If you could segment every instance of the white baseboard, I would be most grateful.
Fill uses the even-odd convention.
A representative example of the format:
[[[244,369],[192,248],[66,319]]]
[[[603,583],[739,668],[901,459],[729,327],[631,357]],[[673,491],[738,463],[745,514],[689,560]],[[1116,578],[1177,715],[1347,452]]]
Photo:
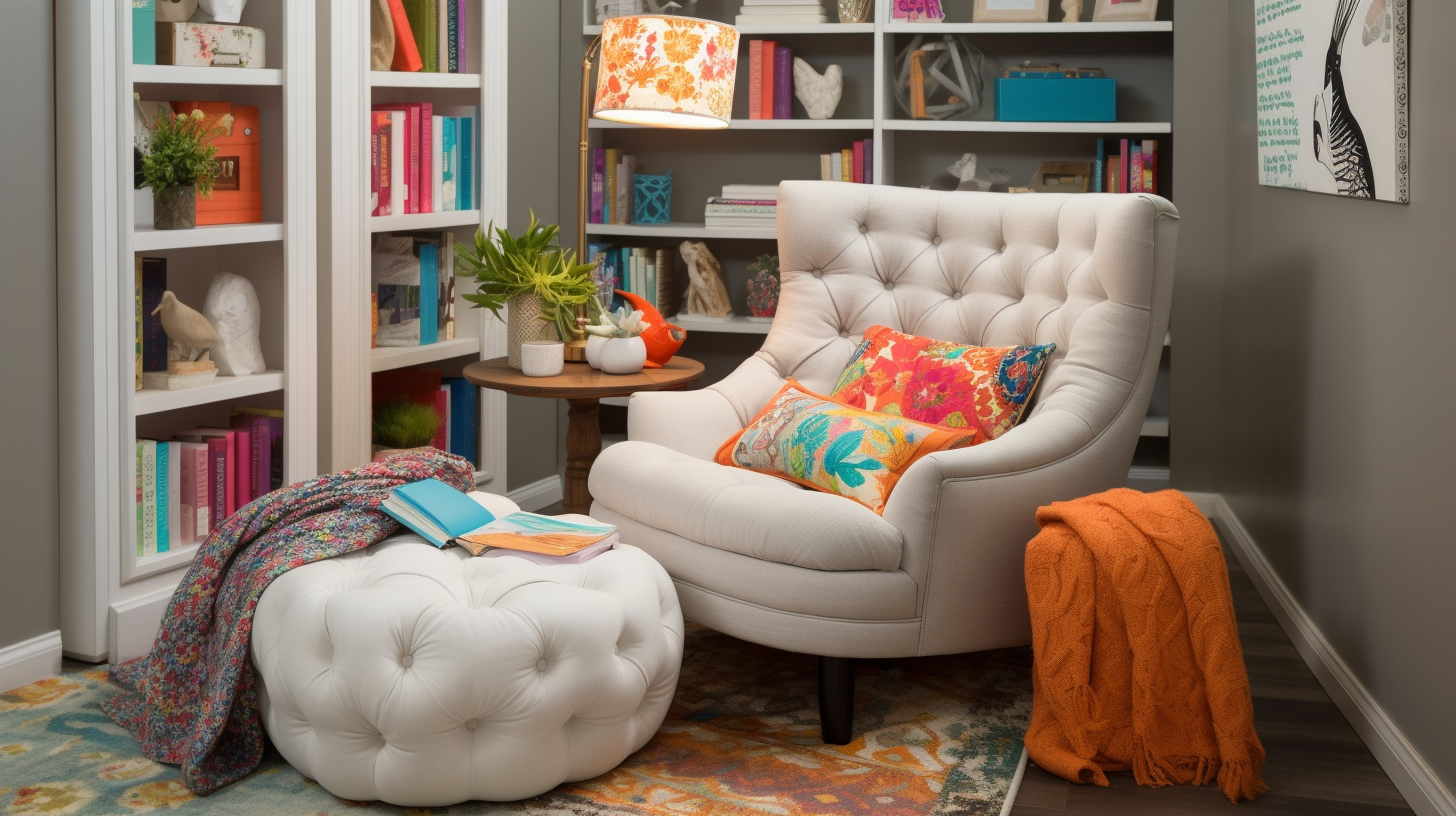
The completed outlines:
[[[561,476],[551,476],[510,491],[506,495],[524,510],[530,512],[536,511],[561,501],[564,497]]]
[[[1205,514],[1221,522],[1231,548],[1302,658],[1418,816],[1456,816],[1456,799],[1350,669],[1282,581],[1253,538],[1220,494],[1188,494]]]
[[[61,633],[56,630],[0,649],[0,693],[28,685],[44,678],[59,675],[61,670],[62,656]]]
[[[176,587],[166,587],[145,595],[110,606],[108,612],[109,660],[113,663],[120,663],[146,654],[150,651],[161,625],[162,618]]]

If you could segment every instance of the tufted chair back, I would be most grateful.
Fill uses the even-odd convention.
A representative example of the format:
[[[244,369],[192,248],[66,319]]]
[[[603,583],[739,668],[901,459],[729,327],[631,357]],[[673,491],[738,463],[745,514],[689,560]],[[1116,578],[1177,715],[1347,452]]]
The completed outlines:
[[[1176,211],[1165,199],[1146,195],[1007,194],[934,191],[828,182],[788,181],[780,186],[778,222],[782,287],[778,315],[758,356],[779,376],[753,378],[757,387],[722,388],[744,419],[751,418],[788,376],[823,394],[831,390],[868,328],[878,323],[911,334],[982,346],[1056,343],[1029,415],[1062,409],[1077,414],[1089,429],[1104,429],[1128,403],[1146,403],[1169,312]],[[1146,379],[1140,400],[1134,400],[1135,385]]]

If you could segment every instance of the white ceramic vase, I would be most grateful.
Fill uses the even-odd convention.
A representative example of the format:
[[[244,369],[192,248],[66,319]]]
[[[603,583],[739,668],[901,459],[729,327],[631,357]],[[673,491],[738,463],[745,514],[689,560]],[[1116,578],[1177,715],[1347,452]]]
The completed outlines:
[[[559,375],[564,369],[564,344],[560,341],[546,341],[537,340],[524,342],[521,347],[522,373],[532,377],[549,377]]]
[[[600,369],[600,354],[602,345],[606,343],[608,338],[594,334],[588,336],[585,351],[586,360],[590,367],[594,369]]]
[[[614,374],[632,374],[641,370],[647,358],[645,343],[640,336],[625,338],[606,338],[606,342],[602,345],[598,356],[601,370],[605,373]]]

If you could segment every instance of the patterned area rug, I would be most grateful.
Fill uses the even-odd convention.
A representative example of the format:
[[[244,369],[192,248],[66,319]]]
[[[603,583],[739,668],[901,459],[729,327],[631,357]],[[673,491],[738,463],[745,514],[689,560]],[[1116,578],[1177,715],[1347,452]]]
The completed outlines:
[[[422,811],[338,799],[298,773],[271,750],[255,774],[206,798],[195,798],[181,783],[179,770],[144,759],[136,742],[102,713],[97,702],[113,693],[104,668],[78,665],[63,675],[0,695],[0,807],[8,814],[130,814],[156,811],[219,814],[308,814],[429,813],[576,816],[590,814],[756,814],[760,816],[872,813],[994,816],[1002,812],[1016,774],[1031,705],[1030,649],[1016,649],[957,656],[860,662],[857,671],[856,739],[844,747],[819,743],[814,658],[767,649],[690,625],[682,676],[673,706],[655,739],[611,773],[515,804],[471,803]]]

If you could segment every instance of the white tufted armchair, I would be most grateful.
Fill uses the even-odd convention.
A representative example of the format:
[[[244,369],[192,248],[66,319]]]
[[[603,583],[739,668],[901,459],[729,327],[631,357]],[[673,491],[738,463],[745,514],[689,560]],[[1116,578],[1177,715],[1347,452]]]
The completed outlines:
[[[778,314],[761,350],[722,381],[696,392],[636,394],[629,405],[629,441],[605,449],[591,470],[592,516],[620,526],[622,538],[656,557],[676,583],[685,618],[747,641],[819,656],[821,725],[826,742],[843,744],[851,738],[854,682],[849,659],[947,654],[1023,645],[1032,641],[1022,572],[1024,545],[1036,533],[1036,507],[1123,485],[1151,393],[1168,320],[1177,224],[1175,207],[1155,195],[970,194],[827,182],[784,182],[780,188],[778,227],[782,290]],[[1023,423],[992,442],[926,456],[905,472],[881,516],[852,501],[711,461],[720,444],[750,421],[790,376],[816,392],[829,393],[868,327],[878,324],[932,338],[986,346],[1057,343]]]

